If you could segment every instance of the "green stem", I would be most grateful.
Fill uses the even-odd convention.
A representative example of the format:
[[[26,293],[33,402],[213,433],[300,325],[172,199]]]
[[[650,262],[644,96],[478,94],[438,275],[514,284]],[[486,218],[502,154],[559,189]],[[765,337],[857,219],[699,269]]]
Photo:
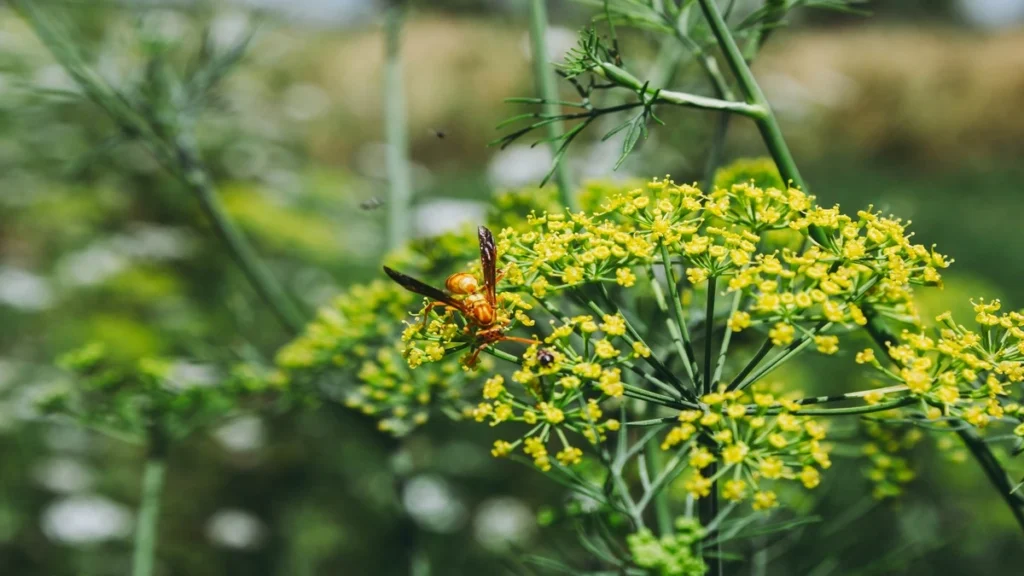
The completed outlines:
[[[153,455],[148,458],[145,465],[142,483],[141,503],[137,521],[134,544],[132,576],[151,576],[153,572],[160,504],[164,485],[166,468],[162,455]]]
[[[654,494],[653,501],[658,529],[661,536],[672,534],[673,530],[673,524],[668,491],[662,487]],[[645,449],[650,478],[657,478],[665,468],[665,462],[656,436],[647,442]]]
[[[700,500],[700,518],[702,526],[710,526],[718,516],[718,494],[717,463],[713,463],[700,472],[706,477],[712,479],[709,497]],[[723,566],[721,556],[721,544],[717,540],[713,545],[714,554],[705,556],[705,560],[708,565],[707,574],[711,576],[723,576]],[[709,533],[708,537],[714,536]]]
[[[713,390],[721,380],[721,376],[726,362],[728,350],[730,345],[733,332],[727,325],[723,337],[721,346],[719,351],[717,364],[711,381]],[[730,311],[730,318],[738,309],[742,299],[742,292],[737,292],[734,296]]]
[[[539,97],[544,100],[543,110],[546,115],[553,116],[559,114],[559,107],[555,102],[558,98],[554,75],[547,61],[547,49],[546,34],[548,27],[546,5],[546,0],[530,0],[530,35],[535,84]],[[559,193],[559,201],[567,208],[575,210],[576,204],[566,162],[558,161],[554,168],[554,177]],[[561,122],[552,122],[546,125],[552,153],[557,155],[557,151],[560,145],[559,140],[563,133]]]
[[[1013,493],[1013,485],[1006,472],[989,447],[973,428],[966,427],[957,431],[957,433],[982,468],[990,482],[1006,503],[1010,509],[1021,530],[1024,531],[1024,503],[1018,494]]]
[[[304,323],[303,315],[262,261],[246,237],[235,225],[229,217],[219,199],[206,171],[200,164],[190,146],[179,144],[179,154],[181,169],[181,177],[194,193],[217,234],[254,289],[284,325],[294,333],[300,333]]]
[[[709,394],[714,391],[712,389],[713,384],[712,379],[712,367],[713,337],[715,304],[717,278],[713,276],[707,280],[706,313],[705,318],[706,332],[704,346],[704,393]]]
[[[714,0],[699,0],[702,10],[727,62],[735,77],[747,103],[760,108],[762,113],[755,117],[755,121],[769,151],[776,163],[784,180],[806,191],[806,184],[801,176],[791,153],[784,139],[776,117],[755,78],[743,54],[734,39]]]
[[[400,38],[403,19],[403,9],[399,4],[388,10],[385,25],[385,114],[384,118],[387,147],[386,165],[389,182],[388,215],[388,247],[392,250],[400,248],[407,242],[411,225],[410,208],[412,196],[412,187],[409,166],[408,131],[400,49]]]
[[[693,384],[695,390],[699,390],[701,385],[699,369],[692,348],[683,311],[678,288],[667,247],[661,242],[660,247],[665,275],[668,288],[668,295],[671,301],[673,317],[666,320],[675,324],[675,332],[674,336],[678,336],[677,345],[688,376]],[[651,274],[652,285],[658,286],[656,278]],[[654,293],[658,297],[659,286]]]
[[[647,85],[626,70],[611,63],[602,62],[599,66],[592,67],[592,72],[620,86],[627,88],[644,96],[654,98],[654,103],[668,104],[685,107],[725,112],[730,112],[757,119],[762,118],[768,113],[762,105],[749,102],[740,102],[682,92],[661,89]]]

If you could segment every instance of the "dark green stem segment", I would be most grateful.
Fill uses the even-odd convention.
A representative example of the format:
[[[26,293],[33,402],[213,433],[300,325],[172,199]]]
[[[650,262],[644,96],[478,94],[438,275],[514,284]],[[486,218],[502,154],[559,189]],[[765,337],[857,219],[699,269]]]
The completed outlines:
[[[284,325],[295,334],[301,332],[304,322],[302,314],[267,268],[243,234],[233,223],[219,200],[206,172],[186,149],[180,153],[184,181],[196,195],[204,212],[209,219],[216,233],[227,247],[231,255],[259,295]]]
[[[701,526],[708,526],[717,518],[719,513],[718,490],[718,482],[714,480],[709,496],[699,501]],[[716,541],[713,545],[714,554],[704,556],[708,567],[707,576],[722,576],[724,568],[721,556],[721,543]],[[717,473],[717,462],[702,470],[704,477],[713,478]],[[705,538],[713,538],[715,534],[707,534]]]
[[[709,394],[713,392],[712,387],[714,384],[712,378],[713,337],[715,305],[715,301],[717,286],[717,278],[713,276],[708,279],[707,289],[705,325],[706,326],[705,347],[704,375],[703,379],[704,385],[704,393]]]
[[[1022,531],[1024,531],[1024,502],[1019,495],[1013,493],[1013,485],[1006,472],[989,447],[973,428],[967,427],[957,430],[957,433],[982,468],[992,485],[1007,504]]]
[[[408,132],[400,50],[400,40],[403,18],[403,7],[397,4],[387,12],[385,27],[385,113],[384,117],[387,148],[386,167],[389,181],[388,216],[388,249],[395,250],[404,245],[409,238],[412,186],[409,167]]]
[[[546,0],[530,0],[530,29],[531,51],[536,89],[540,98],[544,100],[543,111],[546,116],[557,116],[560,112],[557,104],[558,98],[554,75],[547,61],[547,50],[546,33],[548,28]],[[567,165],[564,160],[559,160],[554,168],[554,177],[559,193],[559,202],[571,210],[577,209]],[[551,122],[546,126],[552,151],[555,155],[560,145],[558,138],[562,136],[562,122]]]
[[[136,526],[133,555],[132,576],[152,576],[154,564],[160,506],[165,481],[166,465],[162,455],[152,455],[146,461],[143,475],[141,501]]]

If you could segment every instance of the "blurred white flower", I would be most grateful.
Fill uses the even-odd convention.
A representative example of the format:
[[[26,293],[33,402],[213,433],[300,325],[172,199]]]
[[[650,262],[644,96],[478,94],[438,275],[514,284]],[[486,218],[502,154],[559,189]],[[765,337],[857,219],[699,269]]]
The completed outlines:
[[[57,263],[58,275],[64,284],[72,286],[86,286],[98,284],[128,267],[128,261],[114,250],[107,246],[95,244],[81,250],[64,255]]]
[[[27,311],[37,311],[45,309],[51,306],[54,299],[52,290],[46,279],[27,271],[17,268],[0,266],[0,304]]]
[[[219,50],[226,50],[238,44],[250,31],[249,19],[245,13],[239,11],[237,12],[230,12],[219,15],[213,22],[210,28],[210,34],[214,44]]]
[[[443,478],[432,475],[422,475],[411,479],[406,483],[403,495],[403,503],[410,516],[421,526],[425,529],[436,532],[449,533],[456,531],[464,524],[467,514],[465,507],[451,491],[448,485]]]
[[[168,377],[169,383],[173,386],[183,389],[198,387],[207,387],[217,384],[221,376],[219,370],[213,365],[181,360],[173,363]]]
[[[519,500],[509,497],[501,497],[487,500],[481,504],[476,514],[473,525],[475,538],[483,546],[493,551],[502,551],[508,549],[511,544],[525,544],[530,538],[536,526],[536,521],[534,516],[526,505]]]
[[[74,545],[88,544],[127,537],[132,531],[132,516],[126,507],[98,495],[87,495],[61,499],[52,504],[42,514],[42,530],[51,540]]]
[[[146,224],[135,225],[129,233],[116,235],[109,240],[112,248],[122,255],[140,259],[161,260],[179,259],[188,256],[192,251],[194,244],[192,237],[185,230],[172,227]]]
[[[446,199],[437,199],[420,205],[415,211],[415,221],[416,233],[421,236],[435,236],[449,231],[456,230],[467,224],[476,225],[484,221],[486,214],[486,205],[480,202],[466,200]]]
[[[529,185],[537,185],[551,168],[553,156],[549,146],[543,145],[532,147],[526,144],[510,146],[494,155],[487,170],[490,183],[496,188],[517,188]]]
[[[214,438],[227,449],[236,452],[253,452],[259,450],[265,444],[265,427],[261,419],[255,416],[242,416],[218,428],[214,433]]]
[[[264,524],[254,515],[245,511],[234,509],[225,509],[217,512],[207,521],[206,530],[207,538],[214,544],[228,548],[247,550],[258,548],[264,539],[266,531]]]
[[[50,491],[62,493],[73,493],[88,490],[93,484],[93,475],[90,469],[85,466],[77,459],[66,457],[57,457],[47,459],[36,466],[34,472],[35,479]]]

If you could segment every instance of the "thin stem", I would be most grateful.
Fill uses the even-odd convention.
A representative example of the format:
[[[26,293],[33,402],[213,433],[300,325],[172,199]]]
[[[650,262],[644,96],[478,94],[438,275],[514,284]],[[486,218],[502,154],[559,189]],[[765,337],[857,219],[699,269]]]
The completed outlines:
[[[911,396],[909,396],[886,402],[881,402],[877,404],[840,408],[801,409],[797,414],[809,416],[827,416],[850,415],[866,414],[884,411],[917,403],[918,399]],[[771,408],[767,413],[776,413],[782,410]]]
[[[667,285],[672,307],[673,318],[666,320],[674,323],[679,343],[679,348],[686,372],[694,386],[695,390],[700,390],[700,375],[690,340],[680,298],[677,284],[667,248],[664,243],[660,243],[660,248]],[[657,285],[657,279],[651,274],[652,285]]]
[[[982,468],[991,483],[1009,507],[1020,528],[1024,531],[1024,503],[1018,494],[1013,493],[1013,484],[1010,480],[1005,470],[996,458],[989,447],[972,427],[966,427],[957,431],[957,433]]]
[[[770,351],[773,346],[771,339],[766,337],[755,354],[736,377],[732,381],[727,388],[728,392],[738,388],[743,380],[760,362]]]
[[[624,321],[631,340],[630,345],[634,342],[640,342],[650,350],[651,348],[622,311],[614,302],[611,298],[605,286],[601,283],[600,288],[602,299],[612,310],[620,315]],[[686,396],[689,392],[684,388],[684,383],[661,362],[653,353],[645,359],[662,377],[666,379],[675,387],[679,394]],[[587,300],[587,304],[590,309],[603,317],[606,313],[592,301]]]
[[[747,379],[736,385],[734,389],[742,390],[757,382],[766,375],[794,357],[813,342],[814,336],[830,327],[831,323],[826,321],[822,321],[807,334],[800,339],[790,343],[786,349],[782,351],[774,357],[765,365],[759,369]]]
[[[721,380],[721,376],[726,362],[728,349],[731,342],[731,338],[733,333],[732,329],[726,326],[719,352],[717,364],[714,374],[711,381],[711,389],[713,390]],[[733,298],[733,302],[730,309],[730,318],[738,309],[742,299],[742,292],[738,291]]]
[[[611,81],[620,86],[631,89],[644,97],[651,97],[653,105],[659,103],[700,109],[735,113],[757,119],[765,115],[766,111],[762,105],[756,103],[732,101],[682,92],[653,88],[645,84],[626,70],[608,62],[602,62],[599,66],[595,65],[591,70],[596,74]]]
[[[137,522],[134,542],[132,576],[151,576],[153,572],[156,545],[157,541],[157,530],[161,499],[164,486],[166,467],[161,455],[153,455],[146,460],[143,476],[141,500]]]
[[[218,197],[205,169],[201,166],[188,146],[180,145],[181,178],[192,190],[218,236],[257,293],[284,325],[294,333],[300,333],[304,324],[304,316],[263,262],[241,230],[237,228],[226,212]]]
[[[536,89],[540,98],[544,100],[543,108],[546,115],[553,116],[559,114],[559,107],[555,102],[558,98],[554,74],[547,61],[547,43],[546,35],[548,28],[546,5],[546,0],[530,0],[530,33],[534,78]],[[575,209],[576,205],[567,164],[563,161],[558,161],[554,167],[554,177],[559,193],[559,202],[571,210]],[[552,153],[557,157],[559,146],[559,140],[563,134],[562,124],[559,120],[546,125]]]
[[[655,516],[660,535],[664,536],[673,533],[673,524],[668,491],[660,488],[654,496]],[[656,436],[647,441],[645,451],[650,477],[658,477],[659,473],[664,470],[666,465]]]
[[[388,214],[388,247],[392,250],[400,248],[408,240],[411,222],[410,218],[412,191],[408,154],[408,133],[400,47],[400,39],[403,20],[403,7],[397,4],[387,12],[385,24],[385,64],[384,79],[385,101],[386,165],[389,183]]]

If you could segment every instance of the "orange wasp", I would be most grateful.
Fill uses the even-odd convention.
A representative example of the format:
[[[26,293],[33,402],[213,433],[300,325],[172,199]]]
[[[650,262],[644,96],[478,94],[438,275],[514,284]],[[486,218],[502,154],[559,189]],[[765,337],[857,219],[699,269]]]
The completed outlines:
[[[500,341],[512,341],[530,344],[540,344],[535,340],[504,335],[508,320],[499,320],[496,290],[496,284],[500,278],[496,271],[497,250],[491,230],[479,225],[478,232],[481,265],[484,282],[482,287],[472,274],[461,272],[450,275],[445,282],[446,292],[385,266],[384,271],[390,278],[409,291],[426,297],[432,300],[423,311],[425,325],[430,311],[436,307],[441,307],[456,310],[478,328],[474,336],[480,342],[467,361],[467,365],[474,366],[480,352],[488,346]]]

